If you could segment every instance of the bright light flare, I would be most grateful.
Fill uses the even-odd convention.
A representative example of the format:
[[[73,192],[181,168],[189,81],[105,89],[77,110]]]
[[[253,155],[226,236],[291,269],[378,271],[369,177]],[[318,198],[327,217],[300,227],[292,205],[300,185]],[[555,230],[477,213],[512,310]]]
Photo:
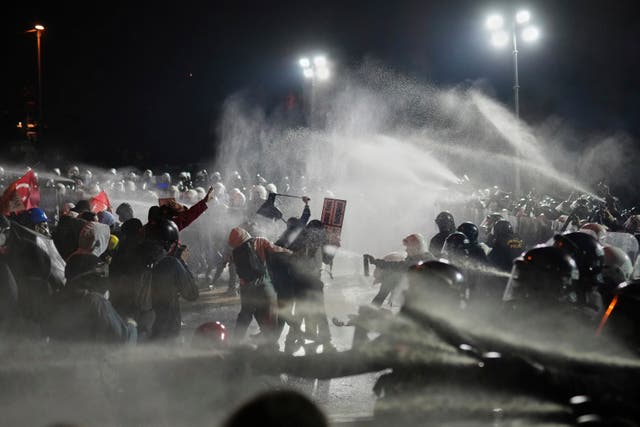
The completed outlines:
[[[42,25],[38,24],[34,26],[34,29],[40,31],[42,31],[46,28]]]
[[[540,33],[538,29],[534,27],[528,27],[523,30],[522,35],[523,39],[528,42],[531,42],[536,40],[540,37]]]
[[[303,68],[309,68],[311,64],[309,58],[304,57],[299,59],[299,65]]]
[[[314,58],[314,65],[317,67],[324,67],[327,65],[327,61],[326,57],[322,55],[319,55]]]
[[[531,15],[529,11],[527,10],[522,10],[518,12],[517,11],[516,18],[517,23],[522,24],[527,23],[531,19]]]
[[[498,14],[492,14],[487,18],[486,23],[486,27],[490,30],[494,31],[499,29],[503,27],[504,23],[504,20],[502,16]]]
[[[328,68],[324,67],[317,69],[317,75],[318,79],[323,80],[328,80],[330,77],[330,72]]]
[[[498,32],[494,32],[491,36],[491,42],[494,47],[499,47],[497,48],[503,47],[508,43],[509,39],[509,38],[508,34],[504,31],[496,31]]]
[[[303,74],[305,78],[309,78],[309,79],[314,77],[314,71],[310,68],[304,68],[303,70]]]

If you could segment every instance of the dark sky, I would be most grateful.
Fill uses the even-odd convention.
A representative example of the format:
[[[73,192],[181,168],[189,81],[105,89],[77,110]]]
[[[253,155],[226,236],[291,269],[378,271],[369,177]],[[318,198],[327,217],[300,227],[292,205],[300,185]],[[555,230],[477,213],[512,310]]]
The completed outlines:
[[[23,87],[36,82],[35,35],[23,33],[38,21],[48,27],[43,37],[45,114],[52,140],[66,145],[71,154],[85,158],[98,155],[109,161],[122,155],[121,149],[143,152],[150,161],[188,160],[213,154],[214,140],[211,130],[225,97],[246,87],[264,100],[283,99],[290,93],[300,93],[302,82],[296,62],[300,52],[321,48],[344,67],[356,66],[366,57],[374,57],[397,71],[444,86],[484,79],[501,101],[511,104],[512,69],[510,52],[491,49],[483,25],[487,11],[503,9],[507,2],[457,1],[270,1],[157,1],[104,2],[32,1],[13,2],[0,16],[1,45],[4,59],[0,71],[0,106],[3,127],[15,126],[21,112]],[[640,137],[640,121],[636,99],[640,86],[639,31],[632,1],[525,1],[544,36],[535,46],[521,46],[520,55],[522,118],[535,123],[553,114],[564,118],[573,126],[586,132],[610,132],[621,129]]]

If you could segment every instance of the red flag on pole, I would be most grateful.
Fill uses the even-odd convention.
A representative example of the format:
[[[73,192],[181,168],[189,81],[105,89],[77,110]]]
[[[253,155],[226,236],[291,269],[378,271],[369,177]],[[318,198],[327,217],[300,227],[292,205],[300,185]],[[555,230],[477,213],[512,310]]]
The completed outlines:
[[[23,176],[8,186],[0,198],[0,211],[5,215],[21,212],[39,206],[40,199],[40,195],[37,176],[31,169]]]
[[[107,210],[111,211],[111,204],[107,193],[103,190],[96,196],[90,199],[90,206],[92,212],[97,213]]]

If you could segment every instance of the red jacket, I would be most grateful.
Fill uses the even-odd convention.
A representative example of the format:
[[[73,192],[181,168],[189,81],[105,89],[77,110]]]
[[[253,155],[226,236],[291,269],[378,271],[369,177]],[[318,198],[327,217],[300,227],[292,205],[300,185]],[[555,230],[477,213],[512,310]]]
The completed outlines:
[[[206,211],[208,207],[205,201],[202,200],[197,203],[186,210],[179,213],[172,218],[172,220],[177,226],[180,231],[187,227],[194,221],[204,212]]]

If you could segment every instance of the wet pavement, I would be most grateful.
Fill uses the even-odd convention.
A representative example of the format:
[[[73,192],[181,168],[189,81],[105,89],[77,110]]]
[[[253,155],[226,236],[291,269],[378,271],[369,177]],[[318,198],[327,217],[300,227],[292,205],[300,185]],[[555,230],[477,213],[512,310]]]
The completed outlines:
[[[366,419],[372,416],[375,399],[372,389],[379,374],[367,374],[322,381],[282,376],[281,381],[283,387],[290,387],[301,391],[309,396],[323,408],[333,422],[350,421],[356,419]],[[350,349],[354,328],[346,326],[340,327],[333,325],[331,318],[346,319],[348,315],[356,313],[358,306],[369,303],[377,291],[377,286],[372,286],[372,277],[365,277],[358,273],[345,271],[341,274],[334,274],[333,279],[323,272],[323,281],[325,285],[325,302],[333,343],[339,352]],[[220,321],[230,329],[234,328],[236,317],[240,309],[238,296],[230,296],[226,293],[227,283],[224,275],[212,292],[204,287],[198,300],[192,303],[183,302],[183,340],[189,340],[197,326],[207,321]],[[248,336],[260,332],[254,319],[249,329]],[[281,351],[284,347],[285,331],[279,340]]]

